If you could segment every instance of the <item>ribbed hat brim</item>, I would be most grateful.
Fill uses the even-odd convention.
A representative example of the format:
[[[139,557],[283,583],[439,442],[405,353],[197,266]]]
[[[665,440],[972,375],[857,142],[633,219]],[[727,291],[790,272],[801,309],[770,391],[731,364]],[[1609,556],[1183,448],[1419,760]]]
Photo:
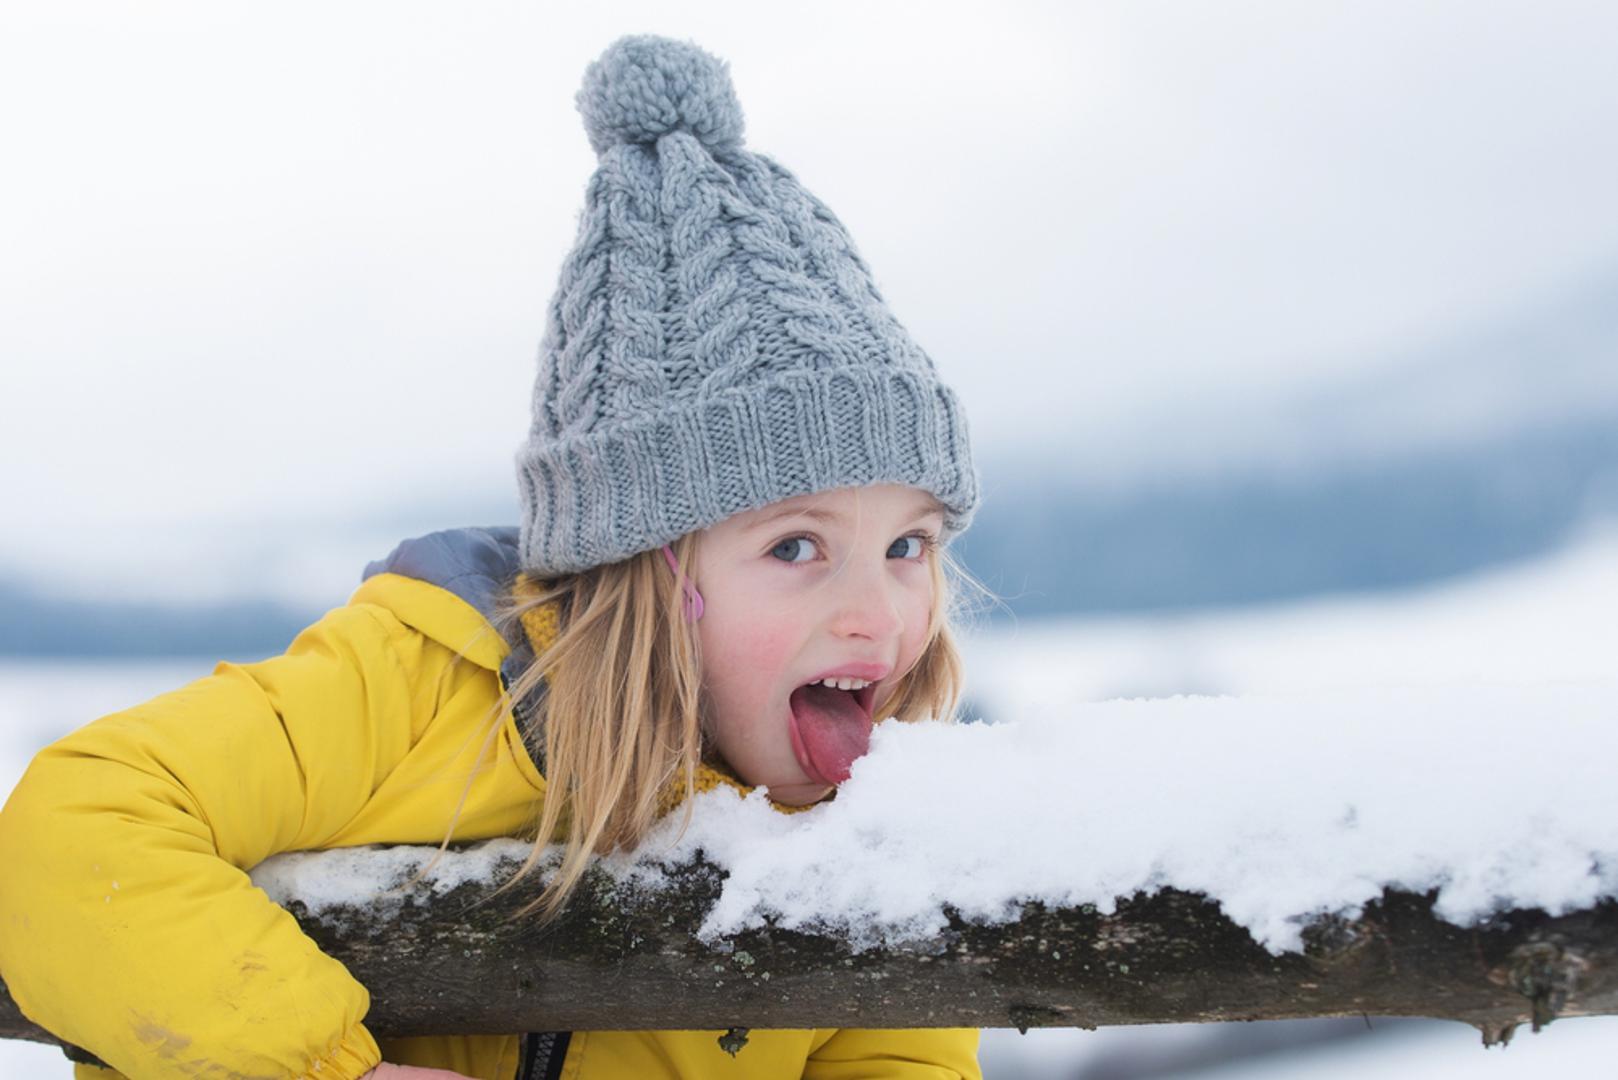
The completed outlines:
[[[966,529],[978,503],[978,478],[970,463],[966,420],[954,392],[924,371],[870,366],[782,372],[763,384],[722,391],[574,438],[526,444],[516,457],[526,530],[520,555],[524,568],[542,577],[576,572],[650,550],[743,511],[795,496],[847,486],[877,483],[903,484],[931,491],[945,508],[944,540]]]

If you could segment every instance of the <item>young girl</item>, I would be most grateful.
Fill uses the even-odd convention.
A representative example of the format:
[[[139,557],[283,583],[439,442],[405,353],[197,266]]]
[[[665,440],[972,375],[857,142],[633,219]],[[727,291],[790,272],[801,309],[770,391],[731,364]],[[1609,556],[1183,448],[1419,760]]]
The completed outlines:
[[[969,524],[979,496],[958,401],[888,311],[839,220],[777,163],[743,148],[741,116],[723,64],[693,46],[655,37],[622,38],[588,69],[578,102],[600,163],[548,317],[529,437],[519,454],[520,527],[452,530],[405,542],[368,572],[352,599],[297,636],[285,654],[254,664],[221,663],[210,677],[90,725],[40,753],[0,816],[0,972],[23,1013],[108,1066],[77,1064],[78,1077],[718,1077],[977,1077],[975,1031],[757,1030],[736,1058],[719,1049],[716,1032],[616,1031],[378,1040],[366,1029],[367,991],[249,882],[245,871],[276,852],[378,843],[430,844],[517,835],[563,844],[563,860],[539,898],[537,919],[564,905],[591,854],[636,844],[660,815],[703,787],[761,785],[783,810],[827,798],[867,746],[873,717],[952,714],[961,674],[949,630],[945,543]]]

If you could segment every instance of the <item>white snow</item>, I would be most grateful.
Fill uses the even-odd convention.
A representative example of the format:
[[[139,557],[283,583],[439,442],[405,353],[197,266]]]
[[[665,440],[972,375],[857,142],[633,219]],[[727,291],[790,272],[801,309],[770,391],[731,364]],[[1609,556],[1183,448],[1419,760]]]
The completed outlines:
[[[363,847],[287,853],[267,860],[251,870],[251,880],[284,907],[295,898],[315,915],[339,907],[385,907],[402,901],[417,880],[439,896],[468,881],[500,882],[527,857],[532,845],[518,840],[498,839],[466,848],[447,850],[440,856],[438,848],[418,846]]]
[[[1388,885],[1438,892],[1437,914],[1463,925],[1512,906],[1571,911],[1618,892],[1618,791],[1618,683],[1338,691],[1328,695],[1116,701],[1072,707],[1002,725],[880,724],[871,747],[835,800],[798,815],[777,814],[763,797],[721,789],[698,796],[691,826],[680,836],[675,814],[634,854],[607,863],[621,877],[655,889],[661,868],[703,854],[727,872],[720,898],[699,932],[707,940],[763,925],[842,931],[860,945],[924,940],[944,929],[946,906],[977,922],[1016,919],[1023,901],[1113,910],[1117,898],[1170,885],[1207,894],[1271,950],[1299,949],[1301,923],[1318,912],[1354,912]],[[366,900],[405,880],[433,851],[396,848],[377,853],[381,874],[352,850],[283,857],[254,875],[275,896],[298,895],[315,907]],[[522,858],[522,844],[504,841],[444,857],[427,878],[438,892],[472,878],[491,879],[500,858]]]
[[[971,695],[993,718],[1002,719],[1084,701],[1191,693],[1241,694],[1346,689],[1371,685],[1446,685],[1553,680],[1604,680],[1618,676],[1618,525],[1594,526],[1580,541],[1555,556],[1421,588],[1382,593],[1365,593],[1191,613],[1035,620],[968,636],[964,642]]]
[[[1259,1021],[1240,1024],[1197,1024],[1104,1027],[1094,1031],[1074,1029],[1031,1029],[1025,1036],[1014,1029],[984,1030],[979,1055],[988,1080],[1072,1080],[1083,1077],[1151,1077],[1157,1080],[1366,1080],[1373,1077],[1418,1080],[1536,1080],[1611,1076],[1614,1053],[1618,1048],[1618,1017],[1564,1018],[1535,1034],[1522,1027],[1508,1046],[1482,1050],[1478,1030],[1460,1022],[1352,1018],[1346,1025],[1317,1020]],[[1318,1036],[1328,1027],[1336,1037],[1328,1041],[1275,1045],[1298,1036],[1299,1029],[1311,1029]]]
[[[765,802],[719,791],[705,796],[695,824],[670,854],[675,858],[699,848],[730,872],[722,898],[702,930],[725,934],[771,919],[790,927],[830,925],[863,940],[895,940],[936,933],[947,904],[974,921],[1013,918],[1021,900],[1112,909],[1115,898],[1168,885],[1207,893],[1262,943],[1275,950],[1298,948],[1300,922],[1315,912],[1352,911],[1390,884],[1418,891],[1439,888],[1438,914],[1465,924],[1502,907],[1578,908],[1618,891],[1618,683],[1340,691],[1327,695],[1122,701],[1071,707],[1001,725],[884,725],[834,802],[798,816],[773,815]]]

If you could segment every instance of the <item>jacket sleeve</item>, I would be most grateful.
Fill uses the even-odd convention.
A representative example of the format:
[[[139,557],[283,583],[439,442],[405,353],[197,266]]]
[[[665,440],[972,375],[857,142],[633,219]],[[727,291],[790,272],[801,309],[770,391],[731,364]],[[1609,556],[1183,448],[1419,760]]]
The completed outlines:
[[[39,752],[0,817],[0,973],[26,1016],[133,1077],[358,1077],[381,1060],[376,1044],[362,1023],[369,996],[340,963],[321,953],[290,916],[250,883],[245,871],[276,852],[319,847],[364,805],[430,717],[433,694],[412,689],[432,682],[435,644],[378,606],[354,605],[334,610],[298,636],[285,654],[256,664],[219,664],[211,675],[138,706],[100,719]]]
[[[977,1056],[980,1032],[975,1028],[953,1029],[841,1029],[831,1033],[829,1038],[813,1047],[805,1067],[802,1080],[981,1080],[982,1075]]]

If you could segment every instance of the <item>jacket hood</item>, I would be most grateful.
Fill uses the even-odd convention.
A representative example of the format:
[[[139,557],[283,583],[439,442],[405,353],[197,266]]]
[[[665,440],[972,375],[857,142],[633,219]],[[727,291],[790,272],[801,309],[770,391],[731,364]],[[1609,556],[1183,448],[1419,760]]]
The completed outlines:
[[[497,671],[522,639],[506,640],[493,626],[497,605],[509,594],[518,572],[518,529],[514,526],[450,528],[402,541],[385,557],[368,564],[350,603],[372,603],[386,608],[403,622],[486,668]],[[509,631],[520,636],[520,627]]]

